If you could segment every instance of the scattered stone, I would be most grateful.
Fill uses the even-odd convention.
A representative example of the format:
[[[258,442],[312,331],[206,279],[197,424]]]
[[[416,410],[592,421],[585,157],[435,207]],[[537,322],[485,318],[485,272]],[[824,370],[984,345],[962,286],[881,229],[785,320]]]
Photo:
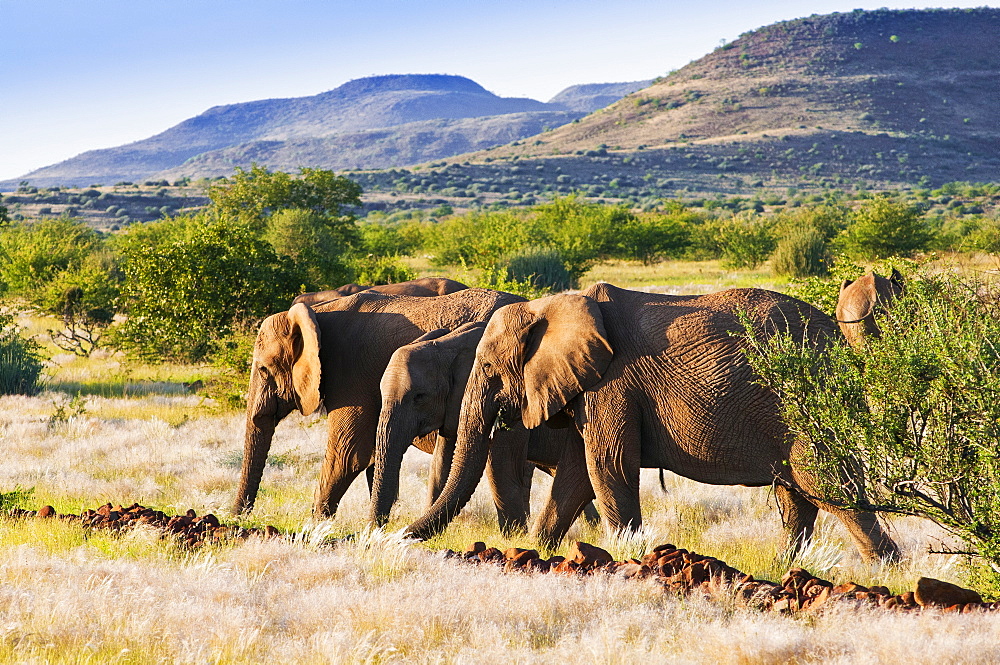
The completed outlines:
[[[971,603],[982,604],[982,599],[977,592],[946,582],[931,578],[921,577],[917,582],[914,592],[914,598],[917,604],[923,607],[947,607],[950,611],[953,606]]]
[[[581,566],[597,566],[611,563],[614,559],[610,553],[603,549],[577,540],[570,549],[567,558],[575,562]]]
[[[56,513],[55,509],[50,505],[43,506],[37,513],[37,517],[44,518],[55,517]]]

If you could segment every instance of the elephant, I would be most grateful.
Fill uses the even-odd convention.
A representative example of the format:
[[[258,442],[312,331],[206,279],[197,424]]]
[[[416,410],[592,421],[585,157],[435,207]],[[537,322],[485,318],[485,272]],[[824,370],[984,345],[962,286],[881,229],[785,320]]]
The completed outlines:
[[[344,285],[335,289],[301,294],[293,300],[293,304],[302,303],[312,305],[329,300],[345,297],[359,292],[368,290],[380,293],[399,295],[431,297],[441,295],[445,295],[469,288],[460,282],[446,278],[434,277],[426,277],[404,282],[366,287],[352,283]]]
[[[555,487],[564,471],[585,468],[606,528],[616,531],[640,529],[639,469],[661,467],[700,482],[724,485],[773,486],[793,547],[811,537],[818,508],[831,512],[844,523],[864,557],[897,558],[899,551],[874,514],[844,509],[819,501],[814,480],[803,463],[805,449],[788,433],[776,394],[760,385],[745,355],[747,328],[762,339],[783,331],[820,350],[840,335],[833,320],[812,306],[785,295],[761,289],[735,289],[699,296],[673,296],[635,292],[600,282],[578,294],[561,294],[503,307],[491,317],[478,347],[463,401],[453,465],[444,489],[429,511],[407,528],[410,535],[423,540],[444,529],[469,499],[486,462],[490,427],[519,420],[529,428],[554,419],[569,419],[582,437],[582,446],[565,447],[552,491],[557,513],[537,522],[535,536],[547,543],[559,543],[580,506],[592,495],[583,485]]]
[[[372,487],[372,522],[380,527],[385,524],[397,494],[402,458],[411,441],[435,431],[438,435],[429,480],[429,507],[439,495],[450,468],[462,399],[478,345],[485,329],[485,322],[465,323],[453,331],[442,329],[431,331],[393,353],[381,381],[382,406],[376,438],[374,481]],[[537,427],[529,431],[520,426],[507,431],[496,432],[491,445],[487,474],[493,490],[501,530],[505,533],[526,529],[531,478],[535,466],[554,477],[560,452],[568,436],[577,436],[574,430]],[[584,513],[590,521],[597,522],[596,510],[588,503]]]
[[[881,333],[875,319],[889,308],[894,300],[902,295],[904,288],[903,276],[894,268],[892,274],[887,278],[871,272],[856,280],[845,279],[841,285],[836,311],[837,323],[851,347],[861,344],[866,336],[878,337]]]
[[[253,509],[276,424],[296,409],[306,416],[323,406],[328,414],[327,448],[314,505],[315,515],[331,516],[352,481],[371,465],[381,401],[379,382],[393,352],[427,331],[485,320],[500,306],[523,300],[520,296],[484,289],[469,289],[442,296],[432,297],[397,296],[369,291],[315,305],[294,303],[288,311],[268,316],[261,325],[255,343],[247,401],[244,460],[234,505],[236,515]]]

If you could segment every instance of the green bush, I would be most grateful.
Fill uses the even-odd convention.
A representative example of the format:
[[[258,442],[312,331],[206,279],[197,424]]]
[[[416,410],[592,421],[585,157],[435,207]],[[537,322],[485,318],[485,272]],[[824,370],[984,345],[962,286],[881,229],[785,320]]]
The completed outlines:
[[[933,237],[923,219],[923,214],[919,207],[905,202],[893,200],[883,195],[869,199],[851,215],[851,222],[837,239],[836,245],[847,256],[856,260],[869,260],[897,256],[910,256],[917,251],[926,248]]]
[[[300,275],[290,258],[278,256],[271,245],[244,220],[230,218],[216,219],[203,215],[151,223],[123,235],[119,244],[125,280],[121,301],[128,319],[114,331],[114,343],[118,348],[151,361],[166,359],[191,362],[203,360],[213,352],[218,342],[238,330],[254,326],[262,317],[287,308],[290,300],[301,288]]]
[[[771,267],[776,274],[799,278],[809,276],[821,276],[828,273],[831,260],[826,240],[823,234],[815,228],[807,226],[790,232],[779,240],[771,259]]]
[[[566,269],[562,256],[558,250],[551,248],[524,249],[509,258],[506,266],[508,278],[519,283],[530,283],[534,289],[552,292],[558,292],[577,287],[577,285],[570,272]]]
[[[332,288],[352,280],[353,274],[347,260],[355,234],[347,232],[337,233],[345,229],[332,229],[320,214],[306,209],[293,208],[278,210],[267,219],[263,237],[279,256],[288,258],[295,267],[304,289],[310,291]]]
[[[761,216],[753,213],[742,213],[720,223],[715,229],[715,239],[721,249],[722,264],[729,268],[754,268],[765,262],[775,249],[776,241],[773,231],[773,222]]]
[[[879,322],[883,335],[856,349],[839,343],[821,354],[796,340],[778,336],[767,342],[752,340],[748,356],[755,370],[782,399],[784,417],[795,437],[807,445],[804,461],[818,480],[820,497],[834,505],[894,514],[928,517],[967,542],[969,549],[994,566],[1000,565],[1000,309],[1000,301],[985,283],[964,283],[953,275],[926,275],[908,280],[906,293]]]
[[[416,278],[416,273],[400,262],[397,256],[381,256],[373,254],[355,257],[352,262],[355,282],[365,285],[375,285],[397,283],[411,280]]]
[[[35,395],[40,389],[40,377],[43,366],[37,343],[33,340],[22,337],[13,315],[0,312],[0,394]]]

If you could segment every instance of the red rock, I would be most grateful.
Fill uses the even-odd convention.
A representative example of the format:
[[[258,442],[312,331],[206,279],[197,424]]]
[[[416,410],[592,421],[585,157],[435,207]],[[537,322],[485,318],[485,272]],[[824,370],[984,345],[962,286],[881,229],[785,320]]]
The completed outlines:
[[[188,509],[185,514],[186,514],[186,516],[192,519],[196,518],[197,517],[197,513],[192,509]]]
[[[876,594],[880,596],[892,596],[892,595],[888,588],[884,586],[869,586],[869,591]]]
[[[487,549],[485,542],[477,541],[470,546],[465,550],[465,554],[473,554],[477,555]]]
[[[653,548],[652,552],[657,553],[662,553],[668,551],[676,550],[677,548],[672,544],[662,544],[657,546]]]
[[[898,595],[904,605],[917,605],[915,598],[915,596],[913,592],[908,591]]]
[[[275,527],[271,525],[267,525],[264,529],[264,534],[266,538],[277,538],[281,536],[281,532]]]
[[[112,504],[108,503],[98,508],[96,512],[101,515],[108,515],[112,509]]]
[[[570,549],[567,558],[583,566],[601,565],[612,562],[614,559],[610,553],[603,549],[577,540]]]
[[[931,578],[922,577],[917,582],[914,594],[914,600],[922,607],[934,606],[941,607],[948,607],[959,604],[964,605],[968,603],[982,603],[982,598],[973,590],[960,587],[956,585]]]
[[[37,513],[38,517],[44,518],[55,517],[56,513],[55,509],[51,505],[47,505],[39,509]]]
[[[502,552],[496,548],[490,547],[478,554],[479,559],[484,562],[502,562],[505,560]]]
[[[565,557],[558,555],[550,557],[547,561],[550,565],[552,567],[556,566],[564,561]]]
[[[216,527],[220,526],[220,522],[218,518],[213,514],[210,513],[203,516],[200,520],[203,523],[211,527]]]
[[[833,592],[839,594],[844,594],[862,592],[866,592],[868,591],[867,587],[851,582],[848,583],[837,585],[833,587]]]

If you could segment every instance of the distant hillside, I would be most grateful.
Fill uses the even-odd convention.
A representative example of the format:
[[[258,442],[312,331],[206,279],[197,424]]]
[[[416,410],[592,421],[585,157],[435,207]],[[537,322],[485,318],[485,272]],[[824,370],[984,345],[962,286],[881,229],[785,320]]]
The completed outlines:
[[[605,107],[636,91],[647,87],[651,84],[652,80],[616,83],[582,84],[568,87],[549,100],[549,104],[562,106],[569,110],[590,113]]]
[[[498,97],[465,77],[445,75],[390,75],[353,80],[333,90],[309,97],[263,100],[215,107],[148,139],[114,148],[90,151],[60,163],[37,170],[12,182],[26,179],[35,185],[85,185],[96,182],[136,181],[160,176],[161,172],[189,175],[218,175],[231,173],[234,165],[247,165],[242,157],[259,154],[261,163],[276,168],[346,164],[368,168],[401,165],[447,156],[444,146],[453,143],[460,152],[496,145],[485,138],[492,135],[502,144],[582,116],[599,99],[615,97],[599,91],[609,86],[622,85],[631,90],[630,84],[603,84],[583,95],[564,91],[565,103],[548,104],[531,99]],[[442,132],[416,123],[490,117],[483,123],[441,125]],[[381,130],[370,137],[382,145],[367,145],[363,139],[370,130]],[[385,161],[394,155],[413,161],[405,162]],[[195,156],[190,172],[180,166]],[[263,161],[265,155],[275,155],[276,163]],[[398,127],[412,125],[413,135]],[[352,154],[343,153],[347,146],[355,146]],[[501,127],[508,115],[511,127]],[[427,143],[427,153],[421,151],[421,142]],[[523,114],[542,114],[532,119]],[[398,147],[385,144],[390,141],[398,142]]]
[[[787,21],[756,30],[584,119],[514,145],[448,160],[486,164],[500,172],[510,160],[546,160],[586,179],[595,176],[670,180],[674,185],[708,191],[744,191],[764,185],[840,186],[861,184],[895,186],[926,181],[1000,181],[1000,9],[983,8],[964,10],[859,11]]]
[[[203,153],[174,168],[159,172],[153,178],[175,180],[183,176],[198,178],[231,173],[235,166],[248,167],[251,163],[266,164],[269,168],[294,172],[301,165],[334,170],[385,168],[440,159],[508,143],[567,123],[582,116],[580,112],[550,111],[507,114],[474,118],[429,120],[360,132],[338,134],[325,138],[291,138],[283,141],[261,140]]]

